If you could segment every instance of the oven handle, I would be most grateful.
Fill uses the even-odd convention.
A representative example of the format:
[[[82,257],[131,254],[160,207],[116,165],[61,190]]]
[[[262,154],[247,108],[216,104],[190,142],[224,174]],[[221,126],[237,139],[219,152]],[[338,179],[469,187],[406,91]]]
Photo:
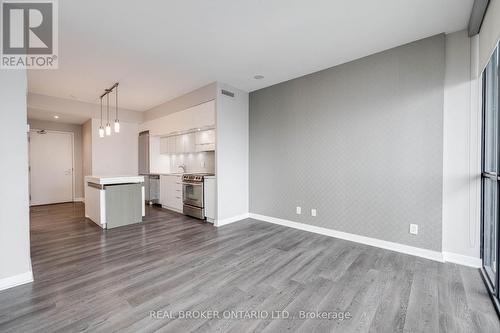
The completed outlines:
[[[202,183],[196,183],[192,182],[194,183],[188,182],[182,182],[183,185],[188,185],[201,186],[204,184]]]

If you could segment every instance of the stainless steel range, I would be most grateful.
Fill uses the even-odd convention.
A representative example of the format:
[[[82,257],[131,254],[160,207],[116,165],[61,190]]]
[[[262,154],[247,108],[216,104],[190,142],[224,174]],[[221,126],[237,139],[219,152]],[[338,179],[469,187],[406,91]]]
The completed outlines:
[[[200,219],[205,219],[204,202],[204,176],[212,175],[214,174],[184,174],[182,179],[183,181],[183,214],[191,216]]]

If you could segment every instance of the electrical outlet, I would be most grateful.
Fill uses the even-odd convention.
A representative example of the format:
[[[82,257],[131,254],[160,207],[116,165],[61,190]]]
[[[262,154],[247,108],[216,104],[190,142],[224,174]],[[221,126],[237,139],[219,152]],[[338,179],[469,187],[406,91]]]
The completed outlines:
[[[418,233],[418,225],[416,224],[410,224],[410,231],[408,231],[412,234],[417,235]]]
[[[311,216],[315,217],[317,214],[317,213],[316,209],[311,209]]]
[[[296,214],[300,215],[301,213],[301,208],[302,207],[298,206],[296,208]]]

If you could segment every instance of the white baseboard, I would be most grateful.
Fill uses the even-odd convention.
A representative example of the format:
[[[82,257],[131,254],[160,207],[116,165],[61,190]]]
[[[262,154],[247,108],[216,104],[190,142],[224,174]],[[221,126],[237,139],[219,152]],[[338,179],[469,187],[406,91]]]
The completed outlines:
[[[82,197],[77,197],[79,198],[74,198],[73,201],[76,202],[84,202],[84,198]]]
[[[443,257],[446,262],[449,262],[475,268],[481,268],[482,266],[482,260],[479,258],[448,252],[443,252]]]
[[[480,268],[482,264],[481,258],[466,256],[449,252],[442,252],[425,249],[402,244],[354,234],[316,226],[301,223],[292,221],[253,213],[248,214],[244,214],[221,220],[217,220],[214,225],[218,227],[239,221],[249,218],[271,223],[328,236],[355,242],[380,248],[402,253],[420,257],[440,262],[449,262],[475,268]]]
[[[406,245],[358,235],[310,225],[283,219],[266,216],[258,214],[250,213],[248,217],[255,219],[284,226],[306,231],[342,239],[381,248],[424,258],[436,261],[443,262],[443,254],[440,252]]]
[[[220,220],[215,220],[214,226],[218,227],[236,222],[243,220],[249,217],[249,213],[244,213],[246,214],[243,214]]]
[[[0,280],[0,290],[4,290],[7,289],[24,284],[28,283],[33,282],[33,276],[32,271],[28,271],[28,272],[13,276],[1,279]]]

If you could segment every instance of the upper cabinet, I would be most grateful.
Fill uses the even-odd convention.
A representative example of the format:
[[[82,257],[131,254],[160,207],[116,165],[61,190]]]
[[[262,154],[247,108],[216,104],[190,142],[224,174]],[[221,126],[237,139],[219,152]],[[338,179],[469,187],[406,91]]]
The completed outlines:
[[[215,151],[215,130],[205,130],[166,137],[162,137],[160,140],[160,154],[177,154],[210,151]]]
[[[179,153],[190,153],[195,151],[195,137],[194,133],[188,133],[177,136],[176,147],[176,152]]]
[[[181,111],[170,114],[163,117],[148,121],[140,125],[140,130],[142,131],[149,130],[151,136],[166,136],[178,132],[182,132],[191,130],[195,130],[200,128],[215,127],[215,101],[212,100]]]
[[[213,130],[209,130],[201,131],[196,132],[196,137],[195,150],[196,152],[209,151],[214,151],[215,149],[215,130],[211,129]]]

